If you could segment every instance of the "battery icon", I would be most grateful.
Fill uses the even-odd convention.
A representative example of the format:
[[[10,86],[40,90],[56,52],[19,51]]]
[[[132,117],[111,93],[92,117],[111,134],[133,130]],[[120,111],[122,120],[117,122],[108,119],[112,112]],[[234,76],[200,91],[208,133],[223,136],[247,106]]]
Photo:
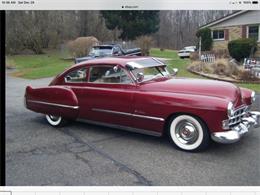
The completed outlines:
[[[258,4],[258,1],[252,1],[252,4]]]

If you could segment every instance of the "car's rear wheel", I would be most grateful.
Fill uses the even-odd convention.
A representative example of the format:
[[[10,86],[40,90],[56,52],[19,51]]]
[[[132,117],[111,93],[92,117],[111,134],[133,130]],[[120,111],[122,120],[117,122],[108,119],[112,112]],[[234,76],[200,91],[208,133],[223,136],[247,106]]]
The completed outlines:
[[[205,149],[208,145],[210,140],[208,130],[206,125],[199,118],[188,115],[180,115],[172,118],[169,124],[169,135],[174,145],[183,150],[188,151],[199,151]]]
[[[50,115],[46,115],[46,118],[49,124],[54,127],[59,127],[64,126],[67,122],[63,117],[59,116]]]

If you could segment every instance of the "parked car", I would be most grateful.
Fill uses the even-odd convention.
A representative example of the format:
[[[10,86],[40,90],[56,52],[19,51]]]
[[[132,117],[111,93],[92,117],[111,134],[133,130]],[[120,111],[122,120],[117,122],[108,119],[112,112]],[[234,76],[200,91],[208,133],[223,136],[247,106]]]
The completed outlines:
[[[93,46],[88,56],[85,57],[75,58],[75,64],[92,59],[97,58],[116,56],[141,56],[141,50],[140,48],[136,48],[125,50],[118,44],[106,44],[108,45],[103,45]]]
[[[250,106],[255,100],[255,93],[249,89],[241,88],[227,82],[208,80],[177,78],[175,76],[178,70],[169,68],[166,64],[154,58],[148,57],[119,57],[115,58],[103,58],[86,61],[72,67],[59,75],[46,87],[34,88],[27,86],[25,93],[25,107],[33,111],[45,114],[48,123],[54,127],[63,126],[67,120],[76,120],[85,121],[89,123],[98,124],[156,136],[161,136],[166,133],[175,145],[181,149],[187,151],[192,151],[201,150],[207,147],[210,139],[220,143],[232,143],[236,142],[251,129],[259,126],[260,122],[260,112],[254,111],[250,111]]]
[[[184,47],[182,50],[178,51],[178,56],[181,58],[189,58],[191,53],[196,51],[196,46],[186,46],[188,47]]]

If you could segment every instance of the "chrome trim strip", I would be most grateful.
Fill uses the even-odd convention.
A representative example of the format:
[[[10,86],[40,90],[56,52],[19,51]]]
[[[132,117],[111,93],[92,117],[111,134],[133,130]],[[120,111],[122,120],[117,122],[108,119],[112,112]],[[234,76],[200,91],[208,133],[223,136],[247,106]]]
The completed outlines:
[[[153,59],[159,63],[160,65],[164,65],[166,64],[157,58],[153,57],[151,58]]]
[[[142,115],[133,114],[134,117],[136,117],[148,119],[161,121],[165,121],[164,120],[163,118],[148,116]]]
[[[95,121],[84,119],[77,119],[77,121],[84,122],[91,124],[97,125],[104,126],[108,127],[113,128],[119,129],[131,132],[138,133],[160,137],[162,134],[163,133],[151,131],[142,129],[134,128],[128,126],[124,126],[120,125],[112,124],[101,122]]]
[[[78,106],[73,106],[61,104],[52,103],[40,101],[31,100],[27,100],[27,102],[37,103],[46,105],[57,106],[66,108],[77,109],[80,107]]]
[[[128,116],[137,117],[147,119],[162,121],[166,121],[162,118],[149,116],[134,114],[123,112],[108,110],[94,108],[91,110],[99,112],[103,112],[107,113],[116,114]]]

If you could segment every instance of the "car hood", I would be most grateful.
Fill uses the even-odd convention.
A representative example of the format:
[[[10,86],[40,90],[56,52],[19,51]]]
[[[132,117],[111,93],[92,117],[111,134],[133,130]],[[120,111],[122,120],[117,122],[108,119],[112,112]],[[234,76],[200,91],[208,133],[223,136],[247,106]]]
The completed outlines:
[[[197,95],[210,96],[214,97],[223,98],[233,102],[237,100],[237,98],[241,96],[241,93],[239,88],[233,84],[226,82],[211,80],[198,79],[176,78],[172,78],[174,79],[170,79],[162,81],[156,81],[144,82],[141,86],[141,90],[150,91],[166,92],[179,93],[192,94]]]

